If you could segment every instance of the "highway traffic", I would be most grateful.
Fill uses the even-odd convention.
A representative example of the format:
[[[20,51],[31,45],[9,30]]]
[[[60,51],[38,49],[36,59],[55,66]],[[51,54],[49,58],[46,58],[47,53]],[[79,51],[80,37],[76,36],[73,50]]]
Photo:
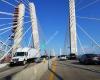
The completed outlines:
[[[60,60],[57,58],[55,58],[55,59],[51,61],[52,60],[46,60],[48,69],[44,72],[43,71],[43,75],[39,78],[41,79],[35,79],[38,80],[99,80],[100,78],[100,65],[95,64],[91,65],[80,64],[78,60]],[[16,74],[18,75],[16,79],[15,80],[17,80],[20,75],[25,75],[26,73],[26,77],[30,77],[29,76],[26,72],[27,70],[31,69],[32,66],[34,68],[34,66],[43,63],[43,65],[46,64],[43,60],[41,63],[28,63],[23,66],[24,65],[16,65],[12,67],[9,67],[9,65],[1,69],[0,70],[0,80],[13,80],[12,77],[16,75]],[[40,65],[39,68],[40,70],[44,70],[43,68],[41,69]],[[31,70],[32,71],[34,71],[34,69]],[[29,72],[29,73],[30,74],[32,72]],[[22,76],[23,78],[25,77],[23,76]],[[23,72],[22,74],[20,73]],[[38,73],[37,75],[39,75]],[[35,77],[34,75],[33,77]],[[34,78],[33,80],[35,80]]]
[[[85,65],[78,63],[80,62],[76,60],[72,60],[60,61],[58,59],[54,61],[53,60],[51,67],[50,65],[48,71],[43,75],[45,76],[42,76],[41,80],[100,80],[100,65]]]

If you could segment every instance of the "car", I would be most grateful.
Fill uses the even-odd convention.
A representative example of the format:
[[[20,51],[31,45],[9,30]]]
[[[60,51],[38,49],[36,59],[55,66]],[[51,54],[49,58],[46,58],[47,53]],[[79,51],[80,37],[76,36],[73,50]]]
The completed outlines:
[[[68,57],[69,60],[76,60],[77,58],[75,54],[70,54]]]
[[[60,55],[56,57],[59,59],[60,57]]]
[[[100,59],[98,55],[96,54],[84,54],[79,58],[79,62],[85,64],[98,64],[100,61]]]
[[[60,55],[59,58],[59,60],[67,60],[67,55]]]
[[[98,61],[99,59],[98,64],[100,64],[100,53],[98,56]]]
[[[42,59],[40,58],[36,58],[35,61],[35,63],[41,63],[42,61]]]
[[[47,61],[49,58],[47,55],[43,55],[39,58],[44,59],[44,57]]]

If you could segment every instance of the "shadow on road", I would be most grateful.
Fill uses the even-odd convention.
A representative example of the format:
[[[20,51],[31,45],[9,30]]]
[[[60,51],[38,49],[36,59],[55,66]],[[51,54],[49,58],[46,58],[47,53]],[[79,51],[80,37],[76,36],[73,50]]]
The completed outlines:
[[[18,73],[19,72],[20,72],[29,66],[29,64],[25,65],[23,69],[19,71],[14,73],[2,78],[3,79],[0,79],[1,80],[12,80],[12,76]]]
[[[8,76],[3,79],[4,80],[11,80],[12,76]]]
[[[71,64],[78,65],[84,65],[78,62],[71,62]]]
[[[48,70],[54,74],[58,79],[59,80],[64,80],[62,77],[55,72],[49,67]]]

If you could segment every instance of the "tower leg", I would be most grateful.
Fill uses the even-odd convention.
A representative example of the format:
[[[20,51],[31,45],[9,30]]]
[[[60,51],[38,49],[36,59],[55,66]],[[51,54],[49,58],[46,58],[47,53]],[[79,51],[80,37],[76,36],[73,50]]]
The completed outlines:
[[[40,51],[39,38],[38,27],[36,14],[35,7],[34,3],[29,3],[30,13],[32,25],[32,29],[33,39],[34,44],[33,45],[34,47],[37,51],[37,58],[40,54],[39,49]]]
[[[69,13],[70,15],[69,20],[70,26],[69,24],[70,37],[70,59],[75,59],[77,55],[77,43],[76,30],[76,21],[75,8],[75,0],[69,0]]]
[[[11,37],[14,39],[12,39],[14,43],[13,43],[12,47],[13,47],[12,51],[13,55],[15,55],[13,54],[17,51],[15,50],[21,46],[22,37],[23,33],[23,22],[24,16],[23,18],[25,11],[25,7],[23,3],[21,3],[17,6],[19,7],[16,7],[14,15],[14,20],[13,27],[13,31],[14,35]]]

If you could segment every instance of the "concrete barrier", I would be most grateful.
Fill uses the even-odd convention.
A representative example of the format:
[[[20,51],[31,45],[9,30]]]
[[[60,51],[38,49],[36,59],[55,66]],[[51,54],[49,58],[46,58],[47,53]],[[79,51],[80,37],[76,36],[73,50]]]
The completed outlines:
[[[0,64],[0,69],[8,65],[10,63],[2,63],[4,64]]]
[[[13,74],[12,80],[40,80],[40,79],[48,69],[48,61],[47,61],[37,64],[34,66],[27,68],[20,72],[14,75]]]

